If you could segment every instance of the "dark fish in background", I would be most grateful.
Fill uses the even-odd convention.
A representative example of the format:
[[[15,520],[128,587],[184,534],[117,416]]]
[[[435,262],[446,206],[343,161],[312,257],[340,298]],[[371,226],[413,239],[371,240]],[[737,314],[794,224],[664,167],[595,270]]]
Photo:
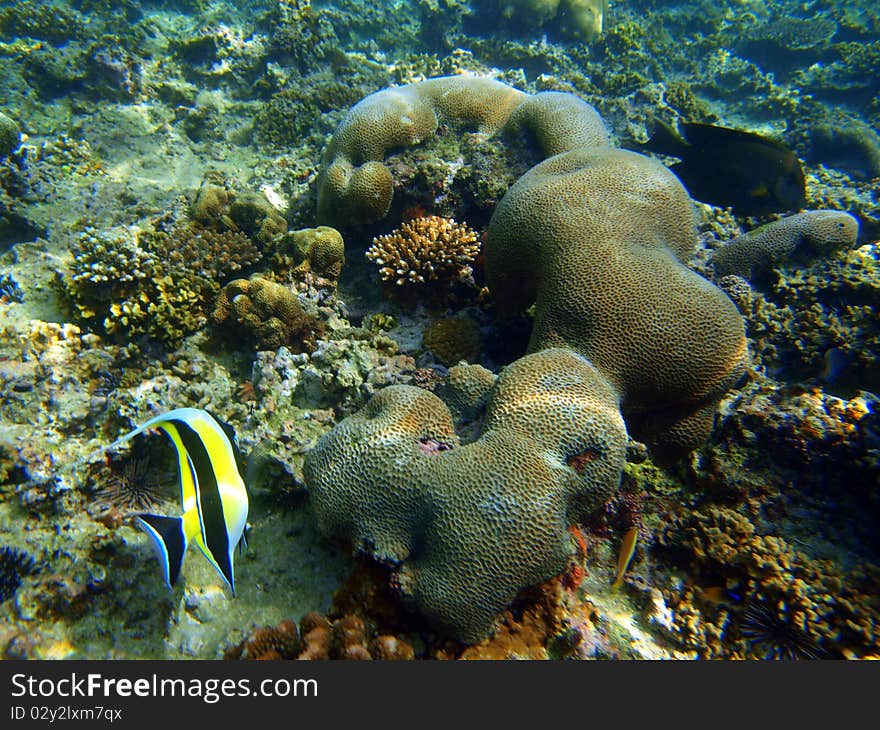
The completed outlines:
[[[648,142],[636,145],[641,149],[681,159],[670,167],[694,199],[720,207],[731,207],[738,215],[758,215],[802,209],[806,203],[804,174],[798,157],[785,145],[757,134],[709,124],[680,123],[682,136],[669,126],[657,119],[655,133]]]

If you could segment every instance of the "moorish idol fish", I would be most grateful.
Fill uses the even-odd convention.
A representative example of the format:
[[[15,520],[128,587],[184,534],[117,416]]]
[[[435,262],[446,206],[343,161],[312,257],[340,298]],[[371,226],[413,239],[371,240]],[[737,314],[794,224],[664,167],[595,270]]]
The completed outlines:
[[[193,408],[179,408],[155,417],[116,441],[111,446],[122,444],[148,429],[159,428],[169,436],[176,450],[180,475],[180,497],[183,515],[177,517],[149,514],[136,515],[136,522],[151,538],[162,565],[166,584],[171,588],[178,579],[187,548],[193,540],[235,595],[233,564],[234,550],[240,541],[246,546],[244,534],[248,512],[248,496],[240,468],[241,460],[232,428],[204,410]]]
[[[670,169],[680,180],[694,199],[720,207],[731,207],[738,215],[760,215],[769,213],[801,210],[806,204],[804,173],[800,161],[791,149],[781,143],[755,133],[709,124],[679,123],[680,133],[657,119],[654,134],[647,142],[636,145],[641,149],[679,158],[680,162],[670,165]]]

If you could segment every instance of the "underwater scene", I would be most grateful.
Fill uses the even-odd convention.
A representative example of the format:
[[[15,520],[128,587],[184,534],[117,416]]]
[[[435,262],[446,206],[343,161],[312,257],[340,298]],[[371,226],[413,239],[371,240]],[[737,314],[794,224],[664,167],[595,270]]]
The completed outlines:
[[[178,0],[0,1],[0,656],[9,659],[879,659],[880,655],[880,7],[875,0],[395,0]]]

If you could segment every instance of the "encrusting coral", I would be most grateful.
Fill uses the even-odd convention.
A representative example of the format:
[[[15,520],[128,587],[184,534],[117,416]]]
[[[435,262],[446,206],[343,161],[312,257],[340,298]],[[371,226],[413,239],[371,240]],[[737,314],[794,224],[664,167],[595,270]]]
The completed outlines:
[[[749,280],[775,266],[782,264],[797,255],[825,255],[843,247],[851,247],[857,241],[859,224],[856,218],[844,212],[829,210],[803,212],[769,223],[732,240],[714,253],[710,260],[717,277],[737,275]]]
[[[440,281],[465,281],[472,277],[472,265],[480,250],[480,242],[476,233],[465,224],[459,223],[452,219],[435,216],[423,216],[405,222],[393,232],[376,237],[365,255],[380,267],[380,276],[385,281],[392,281],[398,286]]]
[[[364,410],[342,421],[305,457],[304,474],[321,531],[352,542],[353,549],[393,568],[393,580],[405,603],[460,640],[475,642],[490,632],[498,615],[522,589],[561,573],[573,551],[567,527],[612,496],[625,463],[627,432],[622,417],[642,441],[675,453],[695,448],[708,436],[719,400],[744,372],[747,355],[743,319],[725,293],[683,265],[697,243],[694,208],[682,183],[659,163],[636,153],[611,148],[604,124],[594,109],[569,93],[547,92],[530,96],[488,80],[440,78],[372,95],[352,108],[329,145],[319,199],[319,214],[345,207],[349,191],[331,178],[360,174],[355,165],[368,159],[391,176],[378,160],[392,145],[413,144],[437,127],[436,109],[479,124],[489,131],[529,132],[548,158],[521,177],[502,198],[490,221],[484,249],[486,278],[500,311],[518,313],[535,303],[535,321],[528,355],[508,366],[491,388],[479,437],[462,445],[448,409],[437,396],[415,387],[397,386],[378,392]],[[384,216],[390,197],[367,216]]]
[[[703,580],[733,587],[747,614],[749,606],[760,605],[773,614],[767,618],[801,631],[805,640],[813,643],[815,653],[836,656],[852,650],[860,654],[877,652],[880,640],[876,625],[876,593],[878,578],[876,571],[857,569],[848,574],[839,574],[831,561],[811,559],[779,537],[758,534],[753,524],[742,514],[727,508],[709,507],[699,511],[689,512],[671,522],[658,537],[661,547],[683,552],[692,573]],[[726,619],[713,629],[708,618],[720,608],[691,603],[696,596],[689,590],[668,592],[667,597],[676,614],[673,630],[684,645],[697,651],[704,658],[730,655],[732,651],[761,656],[767,653],[767,647],[733,643],[726,648],[719,639],[731,627]],[[722,611],[725,619],[740,612],[727,607]],[[738,622],[743,640],[750,638],[742,631],[743,615]]]

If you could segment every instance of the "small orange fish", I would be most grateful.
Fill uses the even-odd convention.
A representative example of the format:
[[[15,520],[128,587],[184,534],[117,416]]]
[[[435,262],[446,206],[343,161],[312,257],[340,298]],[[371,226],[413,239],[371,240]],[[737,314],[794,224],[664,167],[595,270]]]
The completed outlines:
[[[710,603],[716,604],[723,603],[728,601],[725,586],[712,586],[707,588],[698,589],[703,599]]]
[[[633,557],[637,543],[638,531],[638,527],[633,527],[628,530],[623,539],[618,557],[616,577],[611,587],[612,592],[618,590],[622,584],[625,573]]]

